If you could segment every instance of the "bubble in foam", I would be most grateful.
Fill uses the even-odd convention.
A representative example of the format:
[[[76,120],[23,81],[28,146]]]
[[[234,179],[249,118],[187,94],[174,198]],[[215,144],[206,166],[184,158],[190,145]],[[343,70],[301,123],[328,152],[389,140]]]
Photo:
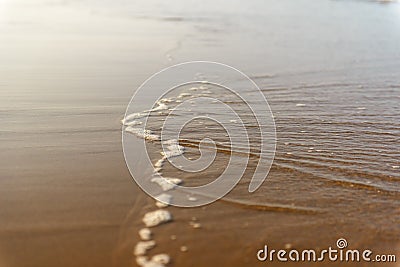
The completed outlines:
[[[193,202],[197,201],[197,198],[192,196],[190,196],[189,195],[188,200]]]
[[[151,230],[148,228],[141,228],[143,229],[139,230],[139,235],[142,240],[147,241],[151,239],[151,234],[152,236]]]
[[[134,255],[137,256],[141,256],[146,254],[146,252],[154,247],[155,247],[156,244],[154,240],[149,240],[151,241],[141,241],[136,244],[134,251]]]
[[[138,258],[137,261],[135,262],[137,262],[139,266],[146,267],[165,267],[165,265],[161,263],[156,262],[152,260],[150,261],[147,260],[147,257],[142,257],[146,259],[143,259],[138,262]]]
[[[168,264],[170,262],[170,258],[169,255],[165,254],[157,254],[152,257],[151,261],[156,262],[162,264]]]
[[[158,210],[146,213],[144,217],[143,216],[143,221],[147,228],[148,227],[154,227],[164,223],[166,223],[172,220],[172,216],[170,212],[166,210],[161,209],[159,210]],[[149,241],[148,241],[146,242],[151,242]]]
[[[136,257],[136,263],[140,266],[144,266],[148,261],[148,257],[144,256],[140,256]]]
[[[197,229],[201,228],[201,224],[196,222],[190,222],[189,224],[192,228]]]

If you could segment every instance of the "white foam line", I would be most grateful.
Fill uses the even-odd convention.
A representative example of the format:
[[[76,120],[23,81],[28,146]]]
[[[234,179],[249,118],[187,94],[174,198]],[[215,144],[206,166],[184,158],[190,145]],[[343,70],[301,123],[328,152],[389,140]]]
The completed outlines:
[[[162,99],[157,103],[170,103],[175,101],[176,99],[176,97],[172,97],[168,98],[164,98]]]
[[[139,230],[138,234],[142,240],[137,243],[134,249],[134,254],[136,257],[136,262],[139,266],[146,267],[163,267],[170,262],[170,256],[167,254],[159,254],[155,255],[149,260],[145,254],[156,245],[155,241],[151,240],[152,232],[148,227],[153,227],[172,221],[172,216],[170,212],[164,209],[162,209],[170,205],[172,199],[171,195],[164,193],[156,197],[156,205],[159,209],[145,214],[142,220],[146,227]],[[151,141],[159,141],[160,137],[152,132],[152,131],[141,128],[135,128],[131,126],[141,125],[143,122],[136,120],[147,116],[154,111],[159,111],[159,112],[170,109],[165,103],[174,102],[172,101],[182,102],[176,98],[165,98],[158,101],[158,106],[152,109],[137,113],[133,113],[126,116],[121,122],[126,126],[125,131],[133,134],[140,138]],[[153,175],[159,175],[165,162],[169,158],[179,156],[183,154],[185,149],[183,146],[180,146],[178,140],[172,139],[161,142],[167,146],[168,151],[160,153],[164,156],[154,164]],[[177,178],[167,178],[158,176],[151,179],[151,182],[157,183],[161,187],[163,191],[168,191],[173,189],[178,185],[182,183],[182,180]],[[177,98],[182,98],[191,96],[191,93],[181,93]],[[196,201],[197,199],[192,198],[191,201]],[[201,87],[198,89],[206,89]],[[198,90],[196,89],[192,88],[192,90]]]
[[[166,104],[162,103],[159,102],[157,107],[154,108],[146,111],[147,112],[159,111],[164,110],[168,110],[168,108],[169,108]]]
[[[148,115],[148,112],[136,112],[138,113],[133,113],[128,115],[123,119],[126,121],[128,121],[134,119],[139,119],[144,117]]]
[[[121,121],[122,124],[128,126],[132,125],[131,123],[134,125],[139,125],[135,123],[137,122],[130,122],[133,120],[134,121],[138,119],[140,119],[150,115],[151,112],[157,111],[168,110],[169,107],[165,104],[160,101],[156,104],[158,104],[158,106],[152,109],[143,111],[141,112],[132,113],[124,117]],[[173,100],[169,101],[172,102],[172,101]]]
[[[125,124],[129,122],[129,121],[139,119],[145,117],[149,115],[149,112],[140,112],[136,113],[133,113],[128,115],[124,118],[121,121],[123,125],[127,125]]]
[[[172,216],[170,212],[162,209],[170,205],[172,199],[171,195],[164,193],[156,197],[157,200],[155,204],[160,210],[149,212],[144,215],[143,221],[146,227],[154,227],[172,220]],[[166,145],[169,151],[160,153],[164,156],[154,163],[154,174],[159,174],[166,160],[170,157],[178,156],[183,154],[185,149],[183,146],[180,146],[178,140],[172,139],[161,142]],[[149,262],[148,257],[143,256],[147,250],[145,246],[144,250],[139,244],[144,244],[139,242],[137,245],[138,247],[136,252],[143,253],[142,255],[137,255],[136,261],[139,266],[148,267],[163,267],[170,262],[170,256],[166,254],[160,254],[153,256]],[[162,189],[164,191],[168,191],[174,189],[178,184],[182,183],[182,179],[175,178],[155,177],[151,179],[151,181],[158,184]],[[151,232],[149,228],[144,228],[139,231],[139,234],[142,240],[147,240],[151,238]],[[149,131],[145,133],[151,134]]]

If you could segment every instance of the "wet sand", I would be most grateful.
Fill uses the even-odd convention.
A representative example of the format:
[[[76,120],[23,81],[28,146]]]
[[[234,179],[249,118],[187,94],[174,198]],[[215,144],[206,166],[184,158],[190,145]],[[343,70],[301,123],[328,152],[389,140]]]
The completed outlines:
[[[9,136],[8,149],[2,150],[1,162],[5,163],[1,172],[1,256],[4,266],[53,266],[134,266],[135,258],[131,252],[139,238],[136,232],[144,226],[141,220],[144,214],[155,209],[154,201],[144,194],[134,183],[125,165],[121,149],[119,123],[117,118],[109,126],[117,129],[94,131],[90,129],[81,133],[68,133],[62,134],[65,145],[53,145],[60,139],[60,133],[26,133],[14,136],[13,144]],[[222,266],[244,266],[265,265],[256,261],[255,252],[265,244],[275,248],[283,247],[289,243],[295,248],[323,247],[334,243],[338,237],[345,236],[353,247],[368,248],[384,253],[393,253],[398,246],[397,230],[399,209],[392,205],[391,211],[385,211],[393,199],[379,197],[380,201],[368,208],[358,205],[369,199],[377,198],[377,192],[360,191],[351,200],[350,206],[360,207],[360,212],[368,218],[369,214],[389,214],[379,221],[363,219],[350,213],[332,214],[333,210],[315,214],[268,210],[257,210],[230,203],[218,202],[203,208],[190,209],[168,208],[173,214],[173,222],[154,228],[154,235],[157,245],[150,255],[166,251],[172,258],[171,266],[203,266],[211,261]],[[292,170],[275,166],[266,185],[271,188],[279,190],[279,179],[297,179],[299,174]],[[316,197],[311,201],[302,204],[307,205],[313,202],[319,207],[338,207],[347,199],[345,194],[332,196],[337,201]],[[190,224],[194,216],[201,224],[201,229],[194,229]],[[298,193],[290,191],[287,196],[287,205]],[[26,148],[26,137],[36,144]],[[180,252],[180,246],[188,246],[188,252]],[[95,124],[104,124],[107,120],[98,120]],[[277,177],[278,183],[275,188],[273,177]],[[117,111],[108,117],[119,117]],[[171,241],[171,235],[176,235],[176,240]],[[79,146],[73,145],[78,140]]]
[[[300,249],[332,247],[339,237],[347,238],[350,248],[368,248],[377,253],[398,254],[400,245],[399,174],[395,166],[399,165],[399,51],[397,47],[399,40],[398,2],[382,5],[372,1],[322,1],[317,4],[310,1],[256,1],[246,5],[234,1],[229,7],[222,3],[186,7],[178,2],[168,5],[152,1],[141,4],[67,1],[34,2],[20,1],[0,3],[0,116],[2,124],[0,137],[0,266],[12,267],[81,266],[136,266],[133,250],[139,239],[138,232],[143,226],[142,219],[145,213],[156,209],[153,201],[137,187],[127,169],[122,152],[120,121],[132,94],[143,81],[157,71],[172,64],[195,59],[219,61],[238,67],[254,79],[267,97],[276,118],[278,140],[276,157],[268,181],[249,199],[263,205],[242,205],[235,200],[249,200],[243,193],[243,185],[232,192],[226,199],[201,208],[187,209],[168,207],[174,221],[152,228],[157,245],[148,254],[166,253],[171,256],[171,266],[224,266],[301,265],[305,264],[257,262],[256,252],[265,245],[277,249],[287,246]],[[193,176],[180,176],[186,184],[200,182]],[[317,212],[305,213],[295,207],[307,207]],[[323,262],[327,266],[346,266],[351,264]],[[195,230],[190,223],[194,220],[202,225]],[[172,176],[177,174],[167,167],[165,171]],[[156,144],[152,149],[159,156],[159,149]],[[396,266],[395,262],[378,266]]]
[[[63,146],[48,148],[41,146],[34,148],[22,148],[10,150],[2,154],[1,160],[8,163],[6,170],[3,166],[1,173],[1,227],[0,236],[1,266],[108,266],[112,265],[113,250],[117,242],[119,229],[125,215],[134,203],[135,193],[135,187],[130,176],[125,167],[124,161],[119,149],[119,143],[115,142],[115,152],[104,152],[81,147]],[[105,138],[119,138],[119,130],[106,134],[102,133]],[[50,140],[46,138],[36,138],[43,144]],[[77,138],[85,138],[83,134],[78,134]],[[57,138],[58,134],[54,134],[53,138]],[[34,134],[29,138],[35,138]]]

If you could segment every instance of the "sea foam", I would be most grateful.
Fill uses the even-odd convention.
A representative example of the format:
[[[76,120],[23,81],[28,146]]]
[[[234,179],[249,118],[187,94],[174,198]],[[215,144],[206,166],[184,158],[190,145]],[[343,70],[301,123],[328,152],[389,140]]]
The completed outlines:
[[[142,123],[141,121],[133,120],[131,121],[130,121],[123,123],[125,126],[134,126],[141,125]]]
[[[129,121],[136,120],[147,116],[150,114],[147,112],[136,112],[138,113],[133,113],[126,116],[125,117],[125,118],[121,120],[121,121],[123,125],[127,125],[127,123],[131,122]]]
[[[144,256],[138,256],[136,259],[136,261],[139,266],[146,267],[163,267],[170,262],[170,258],[169,255],[165,254],[157,254],[156,256],[155,254],[149,262],[148,257]]]
[[[155,177],[151,179],[151,182],[156,183],[161,187],[163,191],[168,191],[175,188],[178,185],[182,183],[182,180],[178,178],[157,177],[156,177]]]
[[[177,144],[177,143],[172,142],[166,147],[167,149],[167,151],[165,151],[161,152],[161,156],[162,155],[166,158],[170,158],[179,156],[183,154],[185,149],[184,147]],[[174,141],[173,139],[172,141]]]
[[[139,230],[139,235],[142,240],[147,241],[151,239],[151,234],[152,236],[151,230],[147,228],[141,228],[143,229]]]
[[[153,131],[141,128],[135,128],[131,126],[129,126],[125,128],[126,133],[127,132],[129,132],[135,135],[140,138],[151,141],[156,141],[160,139],[160,137],[152,132]]]
[[[157,254],[152,257],[151,261],[156,262],[162,264],[168,264],[170,262],[170,258],[169,255],[165,254]]]
[[[137,256],[145,255],[147,251],[148,250],[152,249],[156,244],[155,241],[151,240],[149,241],[141,241],[136,244],[134,251],[134,255]]]
[[[172,198],[172,196],[168,194],[162,194],[158,196],[156,196],[156,198],[158,201],[156,202],[156,206],[160,208],[163,208],[169,206],[171,202]]]
[[[152,112],[150,111],[156,111],[167,110],[169,108],[166,104],[162,103],[159,102],[157,107],[156,107],[152,109],[148,110],[148,111]]]
[[[153,227],[161,224],[166,223],[172,220],[172,216],[170,212],[166,210],[160,209],[158,210],[146,213],[144,217],[143,216],[143,221],[147,228],[148,227]],[[151,241],[146,241],[149,242]]]

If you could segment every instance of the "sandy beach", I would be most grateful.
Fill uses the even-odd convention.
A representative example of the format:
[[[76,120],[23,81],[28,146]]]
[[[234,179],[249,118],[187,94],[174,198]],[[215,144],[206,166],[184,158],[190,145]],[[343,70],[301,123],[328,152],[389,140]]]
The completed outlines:
[[[144,255],[168,254],[170,262],[164,266],[305,266],[398,266],[400,243],[400,119],[400,49],[400,4],[395,1],[385,4],[375,1],[321,1],[301,0],[232,2],[158,1],[52,1],[6,0],[0,2],[0,181],[0,267],[138,266],[134,247],[142,240],[138,233],[144,226],[143,217],[148,213],[159,209],[151,198],[134,181],[125,161],[121,131],[134,142],[145,142],[152,163],[161,158],[161,142],[144,140],[129,132],[121,122],[126,111],[141,112],[149,108],[143,103],[129,108],[128,104],[137,88],[154,73],[175,64],[196,60],[216,61],[233,66],[248,75],[260,88],[270,106],[276,128],[276,153],[267,180],[251,195],[247,190],[256,163],[252,154],[242,181],[224,198],[208,205],[194,208],[164,207],[172,216],[171,221],[151,228],[152,238],[157,244]],[[243,154],[242,147],[227,147],[224,132],[217,123],[198,121],[184,129],[179,144],[185,148],[185,157],[199,158],[200,139],[207,137],[217,141],[216,160],[211,167],[198,173],[182,172],[166,162],[160,171],[167,177],[179,178],[185,186],[199,186],[219,176],[232,155],[240,160]],[[345,238],[350,249],[371,250],[376,254],[396,255],[397,262],[299,262],[259,261],[256,253],[266,245],[271,249],[320,250],[335,245],[339,238]],[[201,90],[171,92],[165,109],[150,113],[148,128],[157,136],[168,111],[185,100],[193,101],[200,93],[224,100],[241,113],[247,126],[252,129],[252,121],[243,105],[223,92],[209,86]],[[209,103],[210,113],[225,114],[216,103]],[[150,171],[140,161],[132,163],[136,170]],[[193,102],[185,114],[199,110],[200,106]],[[243,96],[252,95],[254,91],[241,90]],[[227,77],[203,77],[226,81]]]

